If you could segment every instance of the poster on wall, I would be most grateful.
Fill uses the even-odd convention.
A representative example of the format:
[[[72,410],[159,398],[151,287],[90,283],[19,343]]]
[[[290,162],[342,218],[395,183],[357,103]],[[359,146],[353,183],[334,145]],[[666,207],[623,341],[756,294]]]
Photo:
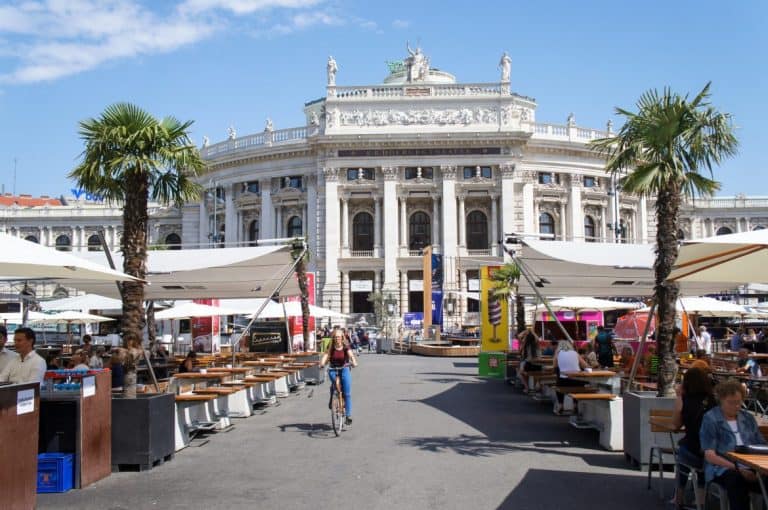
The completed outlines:
[[[192,349],[196,352],[216,353],[220,351],[220,320],[219,316],[207,317],[195,317],[191,319]],[[219,306],[219,299],[193,299],[194,303],[202,304],[212,306]]]
[[[443,257],[439,254],[431,254],[431,275],[432,287],[431,291],[432,299],[432,325],[442,325],[443,293]]]
[[[304,351],[304,345],[302,325],[302,317],[300,316],[289,316],[288,320],[292,352],[300,352]],[[306,272],[307,281],[308,299],[310,305],[316,305],[315,294],[315,273],[311,272]],[[314,317],[309,317],[309,350],[314,351],[316,342],[315,335],[316,326]],[[300,302],[300,296],[290,296],[284,300]]]
[[[495,297],[491,277],[494,272],[500,268],[497,266],[482,266],[481,271],[480,312],[481,320],[481,351],[508,351],[509,339],[509,327],[508,308],[505,302]]]

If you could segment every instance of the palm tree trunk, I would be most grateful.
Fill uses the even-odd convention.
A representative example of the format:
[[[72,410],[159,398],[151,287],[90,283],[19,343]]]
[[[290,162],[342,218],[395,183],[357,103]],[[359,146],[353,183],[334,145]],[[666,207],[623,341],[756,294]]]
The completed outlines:
[[[658,396],[663,397],[675,396],[674,383],[677,372],[677,365],[675,360],[673,331],[675,323],[676,306],[679,290],[677,283],[666,281],[671,271],[678,254],[678,241],[677,236],[680,201],[680,191],[676,189],[669,189],[659,193],[656,204],[657,224],[657,258],[654,266],[655,276],[654,296],[657,304],[658,322],[656,330],[657,351],[661,361],[658,383]]]
[[[309,329],[310,315],[308,293],[308,288],[305,262],[302,255],[302,260],[299,261],[296,266],[296,274],[300,291],[300,298],[302,313],[302,330],[304,349],[305,352],[309,351],[310,347]]]
[[[138,171],[129,175],[124,211],[123,234],[121,245],[124,260],[123,271],[128,274],[144,280],[146,276],[147,241],[146,237],[148,217],[147,208],[149,187],[147,176]],[[126,341],[135,337],[141,343],[143,337],[144,315],[143,305],[144,297],[144,286],[143,282],[125,281],[123,285],[123,304],[122,325],[123,341],[126,347],[130,348]],[[129,363],[130,370],[135,372],[136,362]],[[131,381],[135,382],[135,377],[126,377],[126,382]],[[126,387],[126,393],[131,394],[131,389]]]
[[[519,292],[515,294],[516,325],[517,333],[519,333],[525,329],[525,315],[524,302],[524,298]]]

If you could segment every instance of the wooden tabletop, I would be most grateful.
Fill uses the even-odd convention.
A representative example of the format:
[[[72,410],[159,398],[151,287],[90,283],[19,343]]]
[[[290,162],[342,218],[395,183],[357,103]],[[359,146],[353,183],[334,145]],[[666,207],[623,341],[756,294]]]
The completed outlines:
[[[236,388],[212,387],[207,387],[209,388],[197,389],[193,391],[194,394],[211,395],[228,395],[236,393],[240,389]]]
[[[195,380],[193,379],[205,380],[222,379],[222,373],[205,373],[205,374],[197,372],[186,372],[184,373],[175,374],[173,378],[180,379],[184,379]]]
[[[594,370],[590,372],[583,371],[575,372],[566,372],[565,375],[572,378],[587,378],[614,377],[618,375],[616,372],[605,370]]]
[[[278,366],[284,362],[281,361],[244,361],[243,365],[251,367],[274,367]]]
[[[768,474],[768,455],[754,454],[745,454],[733,452],[726,453],[726,457],[735,462],[743,464],[759,472],[764,475]]]
[[[253,371],[253,368],[243,367],[233,367],[229,368],[225,367],[212,367],[207,369],[209,373],[212,372],[235,373],[239,374],[242,373],[248,373]]]
[[[181,394],[175,396],[175,401],[178,402],[206,401],[214,400],[216,397],[216,395],[191,394],[190,394]]]

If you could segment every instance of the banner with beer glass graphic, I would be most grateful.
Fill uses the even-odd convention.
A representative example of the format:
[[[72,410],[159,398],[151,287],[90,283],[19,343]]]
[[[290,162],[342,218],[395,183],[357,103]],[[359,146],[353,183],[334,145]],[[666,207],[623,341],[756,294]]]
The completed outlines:
[[[443,294],[443,256],[439,254],[431,254],[431,284],[432,306],[432,325],[442,326]]]
[[[508,351],[508,331],[509,327],[508,308],[504,299],[499,299],[494,296],[493,285],[491,275],[500,268],[496,266],[483,266],[481,270],[480,308],[481,322],[481,351]]]

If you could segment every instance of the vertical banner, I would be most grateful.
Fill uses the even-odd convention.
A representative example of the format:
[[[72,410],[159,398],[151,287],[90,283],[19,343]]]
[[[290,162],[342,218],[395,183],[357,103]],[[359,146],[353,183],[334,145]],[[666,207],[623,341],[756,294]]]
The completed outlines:
[[[503,301],[496,298],[493,294],[493,285],[490,277],[500,267],[496,266],[482,266],[481,271],[481,279],[480,304],[482,351],[504,351],[508,350],[509,323],[508,308]]]
[[[443,292],[443,257],[439,254],[431,254],[431,283],[432,324],[442,326]]]
[[[196,317],[191,319],[192,343],[193,350],[197,352],[209,352],[214,353],[220,351],[220,321],[218,316],[210,317]],[[203,304],[211,306],[219,306],[219,299],[194,299],[193,303]]]
[[[302,324],[302,315],[288,317],[291,347],[293,352],[300,352],[304,350]],[[308,299],[310,305],[316,305],[315,296],[315,274],[312,272],[306,272],[307,281]],[[316,326],[314,317],[310,316],[309,321],[309,332],[310,350],[315,350],[315,332]],[[300,296],[289,296],[284,301],[293,301],[300,302]]]

